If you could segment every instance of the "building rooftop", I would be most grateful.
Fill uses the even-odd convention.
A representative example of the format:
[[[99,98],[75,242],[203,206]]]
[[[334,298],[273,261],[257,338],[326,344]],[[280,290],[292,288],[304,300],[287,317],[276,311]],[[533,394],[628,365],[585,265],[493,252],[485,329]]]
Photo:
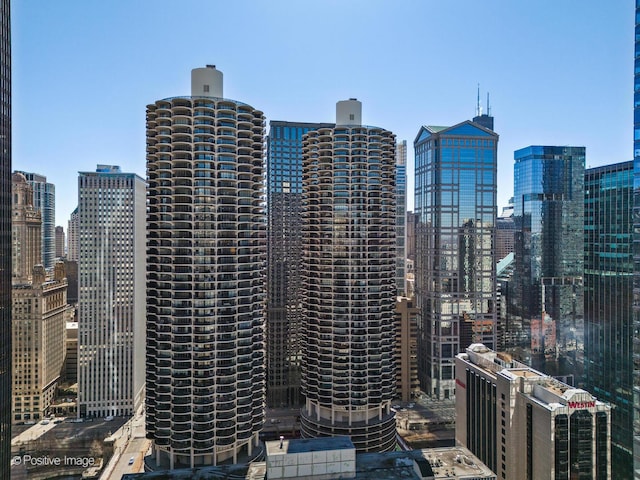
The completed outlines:
[[[303,439],[287,439],[271,441],[266,442],[266,446],[267,456],[324,451],[333,450],[356,449],[349,436],[337,436],[335,437],[323,437]]]
[[[433,480],[444,479],[496,479],[496,475],[465,447],[456,446],[439,448],[381,453],[368,453],[356,455],[356,473],[355,480],[391,480],[428,478]],[[133,474],[124,474],[123,480],[147,479],[156,480],[184,480],[188,479],[207,480],[266,480],[266,462],[255,462],[248,465],[235,465]],[[313,440],[324,440],[328,450],[342,449],[346,444],[342,439],[346,438],[351,443],[347,436]],[[289,445],[294,444],[301,440],[297,439],[289,441]],[[279,446],[279,442],[268,442],[275,443]],[[332,477],[323,477],[327,480]],[[337,444],[332,443],[337,439]]]

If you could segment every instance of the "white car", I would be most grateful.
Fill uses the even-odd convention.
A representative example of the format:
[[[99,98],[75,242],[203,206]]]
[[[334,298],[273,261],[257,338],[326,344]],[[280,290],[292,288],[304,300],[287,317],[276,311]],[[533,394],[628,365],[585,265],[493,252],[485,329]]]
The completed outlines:
[[[132,465],[134,463],[135,459],[135,457],[134,456],[130,457],[130,458],[128,462],[128,465]]]

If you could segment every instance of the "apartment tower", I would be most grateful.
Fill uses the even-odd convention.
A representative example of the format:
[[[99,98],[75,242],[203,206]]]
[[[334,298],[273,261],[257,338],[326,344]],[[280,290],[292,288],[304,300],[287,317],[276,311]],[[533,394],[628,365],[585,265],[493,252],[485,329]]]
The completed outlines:
[[[406,283],[406,263],[407,259],[406,250],[406,206],[407,184],[406,172],[407,154],[407,141],[403,140],[402,142],[398,142],[396,146],[396,193],[395,197],[396,201],[396,287],[398,296],[404,296],[407,294]]]
[[[336,126],[309,131],[303,139],[303,275],[304,295],[302,304],[304,336],[302,363],[302,390],[306,400],[301,412],[301,434],[306,438],[325,436],[349,435],[358,451],[391,451],[395,445],[395,420],[390,405],[395,392],[394,331],[396,245],[395,222],[395,136],[387,130],[361,125],[361,102],[351,99],[337,102]]]
[[[0,480],[10,480],[11,436],[11,385],[12,381],[11,364],[12,359],[11,332],[11,279],[12,275],[11,260],[11,212],[11,111],[11,46],[10,23],[10,0],[0,0],[0,337],[2,341],[0,345]]]
[[[98,165],[95,172],[80,172],[78,180],[79,255],[78,358],[78,411],[80,417],[95,417],[133,415],[144,399],[145,310],[145,181],[134,173],[123,173],[118,166]]]
[[[147,437],[153,440],[153,449],[157,464],[168,468],[191,467],[252,458],[264,420],[265,388],[264,285],[266,241],[263,187],[263,170],[265,118],[262,112],[248,105],[223,97],[222,72],[210,65],[192,70],[190,96],[165,98],[147,106],[148,237],[147,242],[147,392],[146,415]]]
[[[71,214],[68,222],[67,237],[67,260],[78,262],[78,227],[79,229],[78,220],[78,211],[77,206]]]
[[[631,218],[633,195],[633,162],[629,161],[585,170],[584,229],[584,367],[585,387],[600,399],[612,405],[612,478],[633,478],[633,255],[633,223]]]
[[[272,407],[300,407],[303,400],[300,392],[302,297],[302,286],[301,282],[303,246],[302,237],[302,138],[308,131],[320,128],[331,128],[334,124],[271,121],[267,147],[267,255],[267,406]]]
[[[414,141],[416,169],[415,194],[416,233],[415,296],[420,315],[418,319],[418,369],[422,390],[430,396],[440,399],[452,398],[455,393],[454,361],[456,355],[472,343],[483,343],[493,348],[495,344],[497,312],[495,239],[497,149],[498,135],[488,128],[468,120],[451,127],[423,126]]]

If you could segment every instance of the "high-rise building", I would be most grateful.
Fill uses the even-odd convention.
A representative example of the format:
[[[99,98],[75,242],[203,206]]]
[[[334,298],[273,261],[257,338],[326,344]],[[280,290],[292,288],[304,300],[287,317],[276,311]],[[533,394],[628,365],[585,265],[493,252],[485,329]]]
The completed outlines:
[[[568,480],[576,478],[611,479],[611,406],[598,400],[587,391],[574,388],[512,359],[509,355],[497,353],[480,344],[473,344],[456,357],[456,444],[465,446],[497,474],[497,479],[522,480]]]
[[[23,174],[33,189],[33,204],[37,211],[41,212],[42,222],[42,240],[41,244],[42,250],[42,262],[46,269],[50,269],[54,267],[55,255],[55,186],[51,183],[47,182],[47,177],[36,173],[31,173],[23,171],[16,172]]]
[[[496,220],[496,260],[499,261],[503,259],[515,250],[515,223],[513,217],[513,203],[511,198],[511,202],[507,207],[503,208],[503,212]]]
[[[402,297],[398,297],[396,305],[395,318],[395,358],[397,370],[396,377],[396,397],[406,402],[410,401],[413,396],[420,392],[420,388],[417,370],[417,321],[418,311],[412,298]]]
[[[406,201],[407,189],[406,168],[407,158],[407,142],[404,140],[396,144],[396,192],[395,196],[396,202],[396,281],[397,295],[401,296],[406,295],[407,291],[406,286]]]
[[[531,146],[515,151],[514,182],[514,217],[516,232],[515,242],[514,303],[517,312],[531,335],[526,362],[550,375],[582,375],[577,352],[583,348],[583,304],[582,279],[584,262],[583,253],[584,172],[585,147]]]
[[[35,209],[33,205],[33,195],[32,188],[23,175],[15,172],[12,176],[12,191],[13,195],[12,210],[12,283],[29,283],[32,279],[33,267],[42,263],[41,250],[41,212]]]
[[[67,285],[63,264],[60,262],[55,265],[53,274],[47,274],[42,264],[32,267],[33,273],[29,282],[14,282],[12,295],[13,311],[12,315],[13,381],[12,409],[14,422],[37,421],[44,418],[48,413],[59,383],[64,363],[66,347],[66,322],[72,318],[72,310],[67,304]]]
[[[302,234],[302,138],[308,131],[320,128],[330,128],[334,124],[322,123],[304,123],[271,121],[267,147],[267,283],[267,405],[271,407],[300,406],[302,402],[300,386],[302,291],[301,276],[303,247]]]
[[[396,243],[395,226],[395,136],[387,130],[361,125],[361,102],[351,99],[337,103],[336,127],[309,131],[303,141],[303,236],[304,246],[303,269],[303,326],[304,330],[302,388],[306,401],[301,413],[301,434],[306,438],[323,436],[350,435],[358,451],[389,451],[395,447],[395,423],[391,405],[395,390],[394,331]]]
[[[67,238],[67,260],[78,262],[78,230],[79,226],[78,221],[78,211],[77,206],[70,216],[70,220],[68,221]]]
[[[12,275],[11,258],[12,253],[11,240],[11,170],[11,46],[10,23],[10,0],[0,0],[0,7],[0,336],[1,340],[0,345],[0,480],[10,480],[11,436],[11,389],[12,381],[11,364],[12,360],[11,331],[11,279]]]
[[[612,405],[612,466],[613,478],[633,478],[633,262],[633,222],[631,217],[633,197],[633,162],[629,161],[585,170],[584,226],[584,375],[586,388],[600,399]]]
[[[147,437],[153,439],[153,449],[157,464],[171,467],[216,464],[253,455],[264,420],[265,389],[264,282],[266,251],[265,215],[263,205],[263,168],[265,119],[262,112],[246,104],[223,98],[222,73],[213,66],[192,70],[191,96],[172,97],[147,105],[148,238],[147,243],[147,364],[146,417]]]
[[[633,305],[633,351],[635,359],[640,357],[640,69],[634,68],[634,139],[633,143],[634,153],[634,181],[633,218],[634,229],[633,248],[634,270]],[[634,444],[633,448],[634,464],[634,479],[640,479],[640,367],[634,361],[633,416]],[[636,0],[635,5],[635,65],[640,65],[640,6],[640,0]]]
[[[415,292],[420,315],[418,322],[418,371],[423,391],[432,397],[443,399],[453,397],[455,390],[454,357],[471,343],[483,343],[491,347],[495,346],[496,324],[496,263],[494,245],[496,209],[497,133],[469,120],[451,127],[423,126],[414,141],[416,169],[415,194],[415,213],[418,217],[416,231]]]
[[[55,226],[55,255],[56,259],[60,259],[65,257],[65,234],[63,226]]]
[[[98,165],[95,172],[79,172],[78,184],[79,253],[78,360],[78,412],[81,417],[94,417],[132,415],[141,404],[144,392],[145,324],[145,181],[134,173],[123,173],[118,166]]]

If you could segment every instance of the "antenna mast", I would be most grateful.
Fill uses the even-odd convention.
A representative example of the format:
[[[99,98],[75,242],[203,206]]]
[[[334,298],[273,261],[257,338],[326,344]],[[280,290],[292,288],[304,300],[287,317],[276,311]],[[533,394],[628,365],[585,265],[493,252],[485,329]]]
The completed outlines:
[[[488,91],[487,94],[487,115],[490,116],[491,116],[491,112],[489,100],[490,99],[490,95]]]
[[[477,101],[476,112],[476,116],[480,116],[481,114],[480,94],[480,87],[478,82],[477,87]]]

